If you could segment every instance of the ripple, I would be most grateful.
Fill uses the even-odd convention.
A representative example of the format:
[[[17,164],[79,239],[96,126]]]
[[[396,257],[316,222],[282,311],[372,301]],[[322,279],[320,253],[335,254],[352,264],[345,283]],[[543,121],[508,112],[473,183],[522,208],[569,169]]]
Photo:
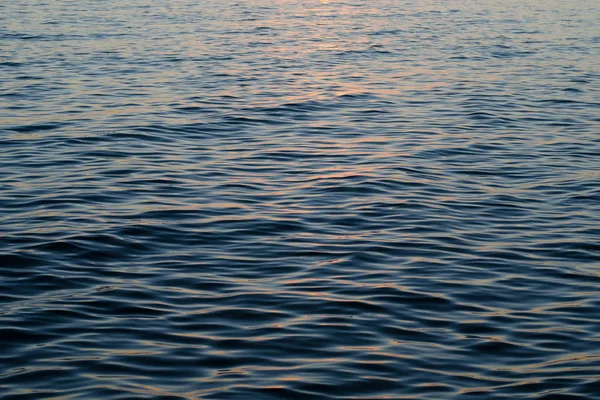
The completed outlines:
[[[598,335],[600,177],[598,128],[598,37],[593,35],[598,6],[583,0],[568,5],[552,0],[533,6],[515,2],[424,2],[350,1],[292,2],[148,2],[139,0],[123,4],[24,2],[2,8],[10,27],[1,31],[0,84],[2,131],[0,158],[0,232],[3,244],[0,256],[0,397],[8,399],[73,398],[134,399],[447,399],[478,398],[593,399],[600,393]]]

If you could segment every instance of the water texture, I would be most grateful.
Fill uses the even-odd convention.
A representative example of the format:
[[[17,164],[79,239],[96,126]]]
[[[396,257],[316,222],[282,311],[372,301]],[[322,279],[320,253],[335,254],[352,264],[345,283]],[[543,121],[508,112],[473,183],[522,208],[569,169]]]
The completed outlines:
[[[262,0],[102,0],[20,0],[0,3],[0,398],[8,399],[486,399],[582,400],[600,398],[600,4],[595,0],[376,0],[372,1]]]

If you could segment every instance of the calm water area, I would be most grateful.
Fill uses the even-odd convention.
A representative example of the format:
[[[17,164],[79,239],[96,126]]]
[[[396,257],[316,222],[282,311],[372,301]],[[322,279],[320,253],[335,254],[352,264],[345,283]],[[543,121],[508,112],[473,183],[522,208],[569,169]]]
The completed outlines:
[[[296,400],[388,399],[439,400],[600,400],[600,1],[596,0],[13,0],[0,1],[0,399],[97,400]]]

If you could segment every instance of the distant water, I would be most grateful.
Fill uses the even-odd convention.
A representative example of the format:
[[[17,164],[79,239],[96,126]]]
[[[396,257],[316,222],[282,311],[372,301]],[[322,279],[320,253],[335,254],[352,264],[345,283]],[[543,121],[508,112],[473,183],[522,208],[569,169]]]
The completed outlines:
[[[596,0],[349,0],[345,1],[291,0],[18,0],[0,4],[0,399],[182,399],[262,400],[281,399],[479,399],[600,400],[600,2]]]

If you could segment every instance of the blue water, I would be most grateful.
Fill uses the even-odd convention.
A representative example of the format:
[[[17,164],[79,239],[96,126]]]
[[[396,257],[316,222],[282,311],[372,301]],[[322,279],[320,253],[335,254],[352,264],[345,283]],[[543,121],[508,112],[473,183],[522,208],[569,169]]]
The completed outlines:
[[[19,0],[0,4],[0,398],[5,399],[395,399],[525,399],[558,400],[600,399],[600,3],[596,0],[365,0],[217,0]]]

